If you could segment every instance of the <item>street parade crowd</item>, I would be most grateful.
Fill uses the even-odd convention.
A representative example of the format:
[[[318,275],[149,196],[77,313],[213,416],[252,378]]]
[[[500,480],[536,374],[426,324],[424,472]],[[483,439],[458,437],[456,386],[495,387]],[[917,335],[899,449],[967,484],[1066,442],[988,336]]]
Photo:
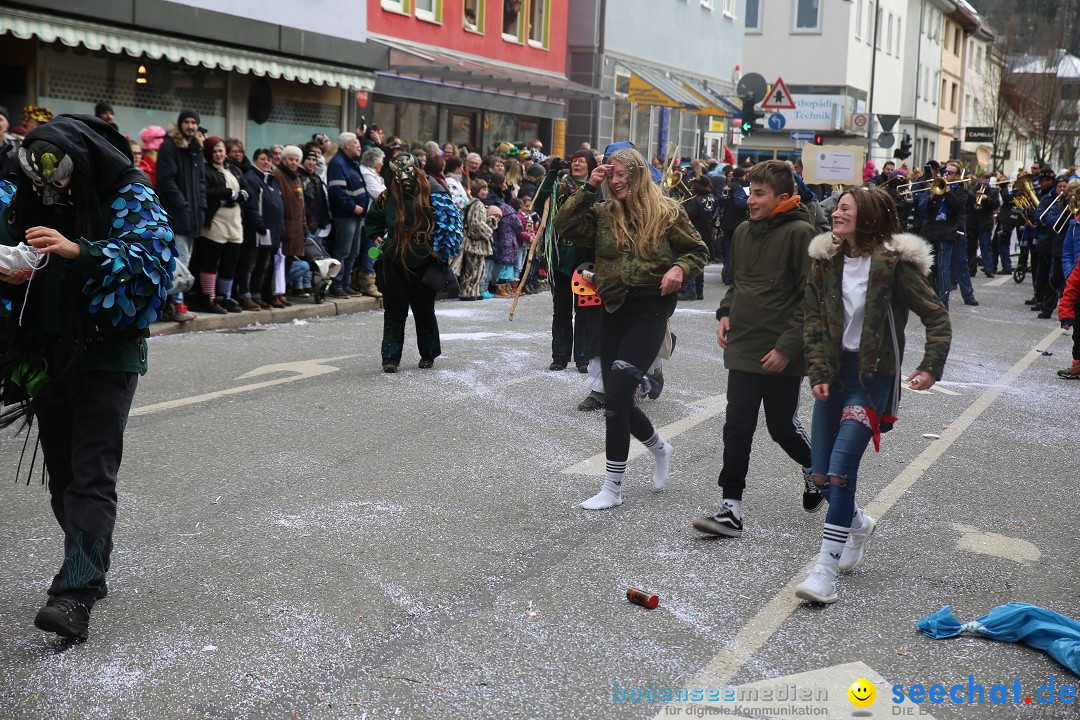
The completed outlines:
[[[1038,165],[1011,178],[934,160],[918,171],[889,162],[879,171],[868,162],[861,185],[833,187],[805,183],[801,164],[770,159],[747,167],[706,158],[646,158],[628,141],[597,151],[585,144],[567,158],[547,157],[540,141],[501,143],[486,154],[433,140],[413,145],[372,125],[249,151],[238,139],[207,136],[194,109],[181,110],[174,124],[121,135],[105,102],[91,115],[51,115],[45,108],[25,107],[21,127],[0,107],[0,271],[2,309],[8,327],[3,356],[3,425],[36,423],[55,516],[65,534],[64,559],[34,623],[44,631],[85,640],[94,603],[106,595],[124,427],[138,376],[147,372],[147,328],[159,319],[187,322],[198,312],[222,314],[286,307],[296,298],[372,296],[383,302],[382,371],[397,372],[403,355],[407,315],[414,313],[420,368],[432,368],[441,351],[435,301],[442,296],[477,302],[549,291],[552,297],[551,372],[574,367],[584,375],[580,411],[604,410],[606,468],[598,492],[579,507],[598,511],[619,506],[632,437],[654,457],[654,489],[664,489],[675,449],[653,426],[644,408],[664,390],[663,364],[677,347],[671,320],[677,301],[703,301],[703,268],[720,262],[726,291],[715,311],[728,382],[718,511],[691,520],[700,533],[740,537],[751,446],[762,407],[769,435],[798,466],[803,509],[813,513],[827,507],[817,562],[795,593],[806,602],[835,603],[838,575],[858,567],[877,522],[856,501],[858,472],[867,445],[878,447],[896,419],[902,380],[923,391],[941,379],[951,343],[950,294],[958,286],[965,305],[978,305],[970,279],[978,272],[1033,277],[1032,311],[1071,327],[1080,293],[1080,176]],[[912,311],[926,328],[926,342],[909,375],[902,375],[907,321]],[[811,433],[798,420],[798,401],[804,377],[814,398]],[[1080,380],[1080,344],[1074,340],[1072,364],[1057,374]]]

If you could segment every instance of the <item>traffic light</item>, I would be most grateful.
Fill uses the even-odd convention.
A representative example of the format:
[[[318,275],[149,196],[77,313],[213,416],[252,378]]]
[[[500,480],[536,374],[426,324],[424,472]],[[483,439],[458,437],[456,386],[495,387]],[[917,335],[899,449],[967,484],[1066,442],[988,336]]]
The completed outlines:
[[[905,132],[899,148],[894,151],[894,157],[903,160],[907,158],[911,155],[912,143],[911,137],[909,133]]]
[[[821,134],[816,134],[813,141],[815,145],[820,146],[824,144],[824,136]]]
[[[757,121],[765,115],[754,108],[755,100],[751,96],[743,99],[741,115],[742,120],[740,127],[741,131],[744,136],[749,136],[753,131],[763,129]]]

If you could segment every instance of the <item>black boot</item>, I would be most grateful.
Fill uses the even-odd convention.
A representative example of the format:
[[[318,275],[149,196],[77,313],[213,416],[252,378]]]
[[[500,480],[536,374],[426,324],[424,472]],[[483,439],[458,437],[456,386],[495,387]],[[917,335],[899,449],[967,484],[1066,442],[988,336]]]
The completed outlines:
[[[34,621],[36,627],[46,632],[52,632],[64,637],[80,640],[88,639],[89,610],[84,604],[68,596],[54,596],[49,599],[46,605],[39,610]]]

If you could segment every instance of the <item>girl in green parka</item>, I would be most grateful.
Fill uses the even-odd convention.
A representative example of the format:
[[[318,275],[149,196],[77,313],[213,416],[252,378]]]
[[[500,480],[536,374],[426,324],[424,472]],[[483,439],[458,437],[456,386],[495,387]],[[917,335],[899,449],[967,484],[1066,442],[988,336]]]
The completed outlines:
[[[804,338],[807,372],[815,401],[811,438],[812,478],[829,500],[819,558],[806,580],[796,588],[797,597],[811,602],[830,603],[837,601],[836,572],[850,572],[860,564],[866,542],[875,529],[876,521],[857,507],[855,499],[859,463],[870,439],[880,448],[880,430],[895,422],[908,311],[915,311],[926,327],[925,351],[919,366],[907,378],[914,390],[926,390],[940,379],[950,346],[951,330],[948,314],[927,279],[932,262],[930,246],[918,236],[898,233],[897,209],[888,193],[878,188],[861,188],[841,194],[833,219],[833,232],[816,236],[808,249],[813,262],[806,286],[804,309]]]
[[[676,307],[676,292],[685,280],[701,273],[708,258],[708,249],[678,202],[664,196],[651,179],[645,159],[634,149],[621,149],[608,156],[608,163],[595,168],[584,188],[570,197],[555,218],[555,231],[576,246],[594,249],[596,260],[596,292],[602,298],[604,314],[600,335],[600,359],[605,390],[606,472],[601,491],[581,504],[582,509],[601,510],[622,504],[622,481],[626,468],[631,435],[643,443],[655,459],[653,489],[662,490],[668,478],[672,446],[663,440],[643,411],[632,402],[640,386],[649,387],[644,375],[656,358],[667,333],[667,321]],[[606,201],[593,202],[602,184]]]

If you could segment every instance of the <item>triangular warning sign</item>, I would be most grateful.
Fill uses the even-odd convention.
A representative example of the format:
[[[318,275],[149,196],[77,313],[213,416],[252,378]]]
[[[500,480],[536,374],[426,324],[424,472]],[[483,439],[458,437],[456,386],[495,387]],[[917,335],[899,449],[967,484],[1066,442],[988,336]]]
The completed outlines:
[[[760,107],[764,110],[781,110],[786,109],[795,110],[796,106],[782,78],[778,78],[774,84],[770,89],[764,101]]]

